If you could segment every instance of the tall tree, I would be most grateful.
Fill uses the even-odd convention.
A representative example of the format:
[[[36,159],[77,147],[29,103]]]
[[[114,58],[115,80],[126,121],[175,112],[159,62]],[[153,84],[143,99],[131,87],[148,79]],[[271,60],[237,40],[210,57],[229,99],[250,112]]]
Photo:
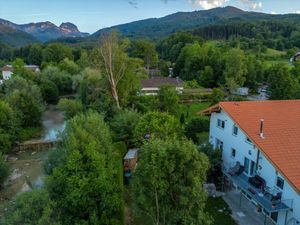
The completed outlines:
[[[117,108],[121,109],[120,104],[118,90],[118,85],[120,81],[124,76],[127,65],[127,56],[125,52],[125,46],[121,44],[117,33],[114,31],[109,34],[110,35],[105,35],[101,37],[100,45],[101,63],[104,68],[102,72],[105,76],[109,82],[112,96],[116,104]]]
[[[137,218],[143,218],[143,223],[151,225],[169,225],[176,224],[180,225],[189,224],[210,224],[210,220],[208,215],[204,211],[207,196],[202,184],[206,181],[206,173],[209,167],[208,159],[204,154],[199,152],[196,146],[190,141],[169,139],[164,141],[160,140],[155,140],[143,146],[140,152],[140,160],[135,172],[132,186],[133,192],[133,197],[134,213]]]

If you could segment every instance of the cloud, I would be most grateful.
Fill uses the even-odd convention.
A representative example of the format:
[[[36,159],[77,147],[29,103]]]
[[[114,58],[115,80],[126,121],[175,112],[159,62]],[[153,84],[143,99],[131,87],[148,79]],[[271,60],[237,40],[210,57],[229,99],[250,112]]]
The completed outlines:
[[[229,1],[230,0],[188,0],[188,2],[192,4],[192,5],[196,7],[200,7],[204,9],[209,9],[223,6],[225,3]]]
[[[193,5],[193,6],[198,8],[199,7],[205,9],[209,9],[223,6],[228,2],[233,1],[231,0],[185,0],[188,2]],[[254,10],[261,10],[263,6],[263,5],[262,1],[256,0],[236,0],[247,6],[249,9]],[[160,0],[166,3],[171,0]]]
[[[300,10],[298,10],[294,13],[299,14],[300,14]]]
[[[129,5],[130,5],[135,8],[137,9],[138,8],[138,4],[137,0],[130,0],[128,1]]]
[[[248,5],[249,9],[254,10],[261,10],[263,5],[261,1],[253,0],[238,0],[241,2],[246,5]]]

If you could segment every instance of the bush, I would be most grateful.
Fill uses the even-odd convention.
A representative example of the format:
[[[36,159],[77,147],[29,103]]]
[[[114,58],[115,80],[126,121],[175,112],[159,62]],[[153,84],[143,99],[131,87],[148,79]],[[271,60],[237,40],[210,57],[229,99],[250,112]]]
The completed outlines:
[[[63,111],[67,119],[70,119],[75,116],[75,115],[83,112],[83,106],[81,102],[77,100],[65,99],[61,99],[58,104],[58,108]]]

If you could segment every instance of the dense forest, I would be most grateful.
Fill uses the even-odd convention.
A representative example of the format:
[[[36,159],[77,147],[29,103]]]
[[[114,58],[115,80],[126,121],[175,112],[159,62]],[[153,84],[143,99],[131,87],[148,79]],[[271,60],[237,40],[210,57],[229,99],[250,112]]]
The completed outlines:
[[[74,45],[57,42],[34,44],[16,48],[0,43],[0,67],[10,63],[15,70],[12,78],[4,82],[0,87],[0,184],[4,186],[10,168],[4,157],[19,143],[33,137],[40,132],[42,114],[47,106],[54,104],[63,111],[67,121],[66,129],[61,135],[61,141],[50,153],[44,165],[46,177],[44,186],[22,194],[2,207],[6,209],[0,223],[9,225],[20,224],[86,224],[121,225],[129,218],[138,224],[213,224],[213,215],[210,215],[206,203],[208,197],[202,185],[208,180],[219,184],[221,159],[220,150],[212,151],[212,147],[207,143],[209,124],[208,118],[195,114],[200,110],[224,100],[248,100],[232,93],[239,87],[249,87],[251,94],[257,94],[257,89],[262,85],[267,85],[269,99],[293,99],[300,98],[300,62],[290,63],[290,59],[297,51],[300,46],[299,39],[299,27],[291,23],[284,23],[276,21],[254,23],[237,22],[221,25],[214,25],[197,29],[193,31],[177,32],[155,42],[147,39],[129,39],[116,31],[100,36],[94,47],[78,43]],[[151,69],[158,70],[160,76],[180,77],[184,82],[185,90],[181,96],[172,85],[161,86],[157,96],[148,96],[140,95],[141,79],[149,77]],[[123,185],[123,176],[122,159],[129,148],[140,148],[140,160],[130,184]],[[27,70],[25,64],[39,65],[42,70],[38,73]],[[74,99],[63,98],[67,95],[73,95]]]

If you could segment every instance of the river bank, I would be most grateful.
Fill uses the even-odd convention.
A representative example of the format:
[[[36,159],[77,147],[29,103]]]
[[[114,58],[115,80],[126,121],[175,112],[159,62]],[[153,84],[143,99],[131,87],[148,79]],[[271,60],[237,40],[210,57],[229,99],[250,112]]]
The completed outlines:
[[[8,161],[10,168],[10,175],[3,189],[0,190],[0,204],[4,203],[11,200],[19,194],[29,190],[33,187],[37,188],[43,186],[43,179],[44,175],[43,168],[43,164],[47,157],[50,150],[42,150],[40,151],[28,150],[26,151],[15,151],[11,152],[8,156]],[[33,140],[33,141],[42,140],[47,141],[52,140],[56,140],[59,133],[63,131],[65,127],[65,121],[63,113],[56,108],[57,107],[52,105],[47,107],[47,110],[43,113],[42,122],[43,131],[41,137]]]

